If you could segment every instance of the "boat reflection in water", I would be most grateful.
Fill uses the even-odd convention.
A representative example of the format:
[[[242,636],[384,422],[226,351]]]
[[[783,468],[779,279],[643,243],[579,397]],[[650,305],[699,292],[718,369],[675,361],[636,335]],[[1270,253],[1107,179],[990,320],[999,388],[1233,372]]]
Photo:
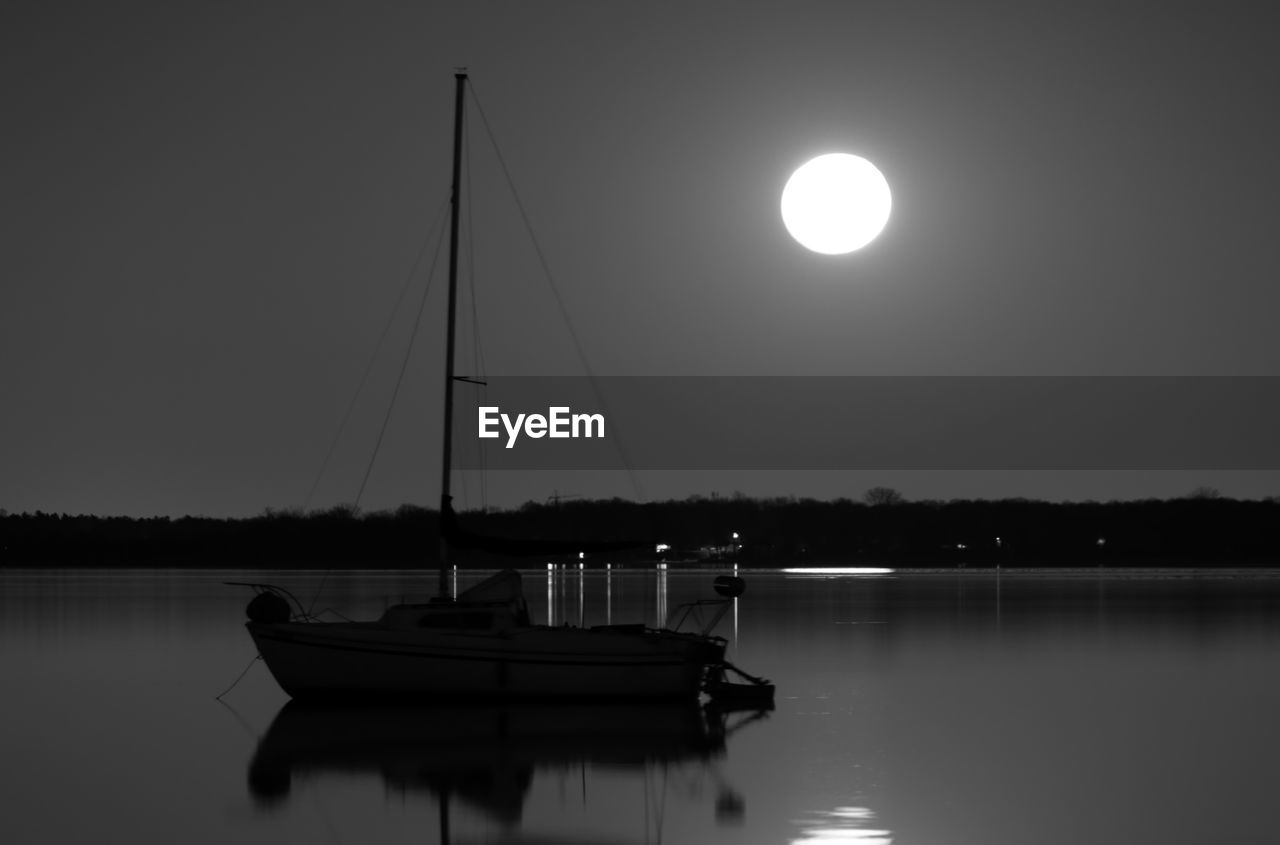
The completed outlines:
[[[248,767],[248,787],[254,801],[263,809],[281,808],[289,799],[293,784],[328,775],[376,775],[387,789],[405,794],[414,792],[430,794],[439,806],[441,843],[450,843],[450,806],[455,800],[513,833],[519,822],[537,770],[598,767],[643,775],[684,766],[707,768],[716,786],[715,811],[717,822],[737,822],[744,812],[744,799],[712,769],[725,752],[730,735],[768,714],[763,710],[730,712],[694,703],[518,705],[433,706],[323,703],[293,700],[283,707],[259,743]]]

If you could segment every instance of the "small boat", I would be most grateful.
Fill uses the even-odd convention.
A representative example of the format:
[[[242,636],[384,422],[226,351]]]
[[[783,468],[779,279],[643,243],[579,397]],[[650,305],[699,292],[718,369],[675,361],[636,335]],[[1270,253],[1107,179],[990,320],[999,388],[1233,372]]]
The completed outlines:
[[[460,529],[451,506],[450,477],[454,382],[471,380],[454,374],[462,130],[467,76],[456,74],[447,337],[443,404],[444,458],[442,466],[440,595],[428,602],[395,605],[374,621],[319,622],[283,590],[266,584],[250,584],[258,593],[249,604],[247,628],[265,663],[282,688],[293,698],[379,699],[405,697],[434,699],[452,697],[519,699],[578,698],[695,698],[702,692],[710,670],[724,662],[726,640],[705,629],[693,633],[636,624],[582,628],[532,624],[517,571],[504,570],[451,600],[445,590],[450,548],[481,548],[498,553],[562,554],[572,550],[500,538],[481,538]]]

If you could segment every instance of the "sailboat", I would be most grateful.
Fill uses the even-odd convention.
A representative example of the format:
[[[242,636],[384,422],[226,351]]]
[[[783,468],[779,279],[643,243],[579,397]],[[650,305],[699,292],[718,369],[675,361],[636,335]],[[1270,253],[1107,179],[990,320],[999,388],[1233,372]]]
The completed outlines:
[[[709,630],[685,631],[636,624],[581,627],[539,625],[531,622],[519,572],[506,569],[451,599],[445,588],[451,547],[554,554],[569,551],[535,544],[512,550],[515,541],[492,537],[490,542],[460,529],[451,505],[450,482],[454,382],[466,379],[454,373],[462,133],[467,74],[457,73],[454,117],[447,331],[443,411],[444,426],[441,495],[441,559],[439,596],[428,602],[394,605],[373,621],[320,622],[309,616],[285,590],[267,584],[249,584],[258,592],[248,606],[248,631],[268,668],[285,692],[298,699],[475,698],[524,699],[574,698],[697,698],[707,681],[724,674],[726,641]],[[721,577],[715,587],[723,598],[700,601],[730,603],[745,587],[739,579]]]

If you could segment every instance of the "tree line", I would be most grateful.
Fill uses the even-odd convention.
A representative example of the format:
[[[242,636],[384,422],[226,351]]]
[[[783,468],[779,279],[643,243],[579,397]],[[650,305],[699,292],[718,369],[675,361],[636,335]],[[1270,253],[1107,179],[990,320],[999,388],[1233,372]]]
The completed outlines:
[[[1059,503],[1023,499],[908,501],[888,488],[875,488],[860,500],[701,496],[645,504],[619,499],[527,503],[520,508],[461,512],[458,519],[466,530],[506,537],[584,541],[635,540],[634,550],[584,559],[586,565],[662,559],[681,564],[732,560],[745,565],[887,565],[900,567],[1189,566],[1280,566],[1280,499],[1234,500],[1203,490],[1182,499]],[[396,510],[361,513],[348,506],[310,512],[270,510],[252,518],[161,517],[143,518],[0,512],[0,566],[392,567],[430,567],[439,563],[438,511],[406,504]],[[462,550],[451,557],[461,566],[503,566],[514,561]]]

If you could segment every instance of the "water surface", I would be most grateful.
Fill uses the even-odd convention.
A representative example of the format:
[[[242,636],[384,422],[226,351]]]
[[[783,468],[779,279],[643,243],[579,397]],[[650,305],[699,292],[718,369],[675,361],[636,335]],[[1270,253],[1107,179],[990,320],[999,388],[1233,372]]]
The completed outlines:
[[[4,842],[339,842],[994,843],[1273,842],[1280,828],[1274,785],[1280,782],[1280,575],[1269,572],[1217,573],[1062,571],[1048,574],[958,573],[811,576],[773,571],[747,573],[749,591],[720,624],[736,663],[778,684],[774,712],[716,714],[680,707],[395,709],[367,713],[291,706],[255,656],[242,624],[247,591],[223,586],[225,580],[270,580],[356,619],[376,616],[386,604],[430,593],[435,579],[410,573],[181,571],[7,571],[0,573],[0,661],[6,682],[0,713]],[[685,601],[710,595],[708,571],[525,572],[526,591],[536,618],[571,624],[658,620]],[[252,666],[221,704],[213,698]],[[460,590],[484,576],[461,572]]]

